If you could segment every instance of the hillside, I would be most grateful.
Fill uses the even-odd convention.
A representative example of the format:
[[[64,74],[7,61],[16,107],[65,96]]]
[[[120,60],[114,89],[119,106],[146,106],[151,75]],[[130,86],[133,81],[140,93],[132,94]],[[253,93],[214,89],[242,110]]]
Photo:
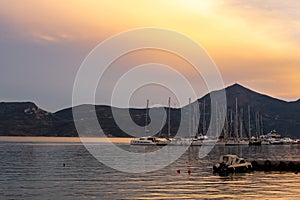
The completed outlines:
[[[283,135],[300,136],[300,101],[288,102],[255,92],[238,84],[235,84],[226,88],[227,106],[228,112],[232,111],[234,115],[235,111],[236,98],[238,102],[238,111],[240,116],[242,109],[243,113],[244,133],[248,133],[248,105],[250,106],[251,118],[251,123],[252,131],[256,131],[255,128],[255,115],[257,114],[262,117],[262,126],[264,133],[267,133],[274,129]],[[210,101],[209,95],[207,95],[202,98],[198,100],[201,106],[205,100],[208,107],[210,107],[209,103]]]
[[[284,135],[288,135],[300,137],[300,100],[292,102],[288,102],[255,92],[240,85],[235,84],[226,88],[227,101],[228,107],[228,113],[232,112],[235,113],[235,101],[238,100],[238,109],[239,115],[244,114],[242,119],[244,126],[243,133],[247,134],[248,112],[248,104],[251,109],[251,129],[255,132],[255,116],[258,115],[262,117],[262,123],[261,127],[265,133],[275,129]],[[0,135],[17,136],[78,136],[74,125],[72,113],[72,108],[68,108],[54,113],[50,113],[39,108],[34,103],[28,102],[20,102],[8,103],[4,102],[0,104]],[[112,117],[111,107],[98,105],[96,107],[97,117],[105,133],[110,136],[121,137],[128,137],[128,135],[119,129]],[[135,123],[141,126],[145,125],[145,109],[130,109],[131,116]],[[180,122],[181,112],[179,109],[171,109],[171,115],[172,133],[176,132]],[[200,110],[202,110],[205,99],[207,112],[206,115],[207,123],[209,123],[210,113],[210,95],[208,94],[198,100]],[[81,105],[76,108],[80,109],[84,108],[85,112],[89,111],[93,105]],[[116,108],[118,113],[122,115],[127,110]],[[95,137],[97,134],[92,127],[87,127],[86,131],[91,132],[95,132]],[[202,132],[202,126],[203,117],[201,114],[200,123],[200,128],[199,132]],[[166,134],[168,128],[165,126],[162,131],[162,134]],[[89,118],[85,118],[84,121],[88,122]]]

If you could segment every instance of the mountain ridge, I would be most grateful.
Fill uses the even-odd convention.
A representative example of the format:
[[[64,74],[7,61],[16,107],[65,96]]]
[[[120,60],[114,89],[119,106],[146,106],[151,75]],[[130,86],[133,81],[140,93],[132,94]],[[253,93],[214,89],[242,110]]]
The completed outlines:
[[[78,136],[73,119],[72,111],[72,107],[66,108],[53,113],[45,111],[32,102],[0,102],[0,135],[4,136]],[[264,127],[265,133],[274,129],[286,135],[299,136],[298,130],[300,130],[300,99],[293,102],[289,102],[256,92],[237,83],[225,88],[227,100],[227,107],[228,111],[235,110],[235,103],[237,98],[239,107],[239,111],[244,111],[244,116],[247,111],[248,104],[250,107],[253,120],[257,112],[263,117]],[[95,107],[98,119],[104,131],[108,136],[121,137],[130,137],[125,133],[119,129],[112,117],[111,107],[106,105],[96,105]],[[145,109],[141,108],[129,108],[132,119],[135,123],[141,126],[145,123]],[[171,110],[172,132],[176,132],[177,124],[180,124],[180,110],[172,108]],[[210,92],[198,100],[200,109],[204,102],[205,100],[209,109],[210,103]],[[119,112],[122,112],[126,109],[113,107]],[[76,107],[89,106],[95,106],[88,104],[76,106]],[[203,126],[202,121],[200,121],[200,130]],[[161,132],[167,131],[166,125]],[[244,122],[247,121],[245,116]]]

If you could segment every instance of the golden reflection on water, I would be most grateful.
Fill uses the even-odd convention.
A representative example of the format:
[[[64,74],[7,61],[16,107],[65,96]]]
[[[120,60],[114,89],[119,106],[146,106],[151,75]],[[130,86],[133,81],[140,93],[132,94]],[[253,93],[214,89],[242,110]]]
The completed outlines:
[[[81,143],[83,140],[83,142],[98,143],[112,142],[113,143],[129,143],[132,138],[89,138],[69,137],[39,137],[11,136],[0,136],[0,141],[3,142],[33,142],[52,143]]]
[[[200,147],[192,147],[179,159],[170,165],[160,170],[154,172],[141,174],[131,174],[120,172],[105,166],[92,157],[80,143],[79,138],[16,137],[1,137],[0,140],[17,140],[19,143],[5,142],[0,142],[0,181],[4,182],[0,186],[0,200],[1,198],[1,191],[5,191],[4,196],[13,199],[20,199],[25,194],[30,198],[46,199],[59,196],[62,200],[66,195],[72,199],[82,199],[84,193],[87,198],[106,199],[252,199],[300,199],[300,174],[274,172],[269,173],[261,172],[255,172],[225,176],[213,175],[212,166],[218,159],[219,155],[229,153],[241,155],[246,158],[268,158],[273,151],[278,157],[283,158],[287,155],[293,155],[292,159],[299,159],[300,145],[292,146],[281,146],[279,152],[277,146],[247,147],[234,147],[216,146],[208,156],[203,159],[198,158]],[[145,148],[131,146],[127,144],[119,144],[126,150],[134,149],[145,153]],[[120,140],[111,140],[121,142],[131,140],[124,138]],[[112,153],[110,157],[114,159],[120,159]],[[46,143],[28,143],[26,142],[43,141]],[[20,189],[20,182],[25,190]],[[191,169],[191,175],[186,172]],[[179,175],[176,170],[182,170]],[[64,162],[66,166],[62,167]]]

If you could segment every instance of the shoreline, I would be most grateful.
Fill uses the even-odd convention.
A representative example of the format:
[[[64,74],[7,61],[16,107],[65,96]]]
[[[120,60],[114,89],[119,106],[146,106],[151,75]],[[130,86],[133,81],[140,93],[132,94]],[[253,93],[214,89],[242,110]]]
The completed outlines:
[[[110,143],[108,142],[115,143],[129,143],[132,138],[118,138],[114,137],[110,138],[90,138],[70,137],[56,137],[38,136],[0,136],[0,142],[28,142],[47,143],[80,143],[84,142],[89,143]]]

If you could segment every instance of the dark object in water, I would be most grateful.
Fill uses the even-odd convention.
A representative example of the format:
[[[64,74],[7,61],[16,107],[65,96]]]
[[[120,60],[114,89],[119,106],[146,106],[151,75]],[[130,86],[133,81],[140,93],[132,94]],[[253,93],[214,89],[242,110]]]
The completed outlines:
[[[214,173],[227,173],[242,172],[246,172],[250,170],[252,170],[252,165],[251,163],[246,161],[246,160],[235,155],[224,155],[220,157],[219,163],[214,165],[213,168]]]
[[[220,157],[219,163],[214,165],[213,168],[213,172],[216,173],[223,174],[239,172],[258,171],[288,171],[293,172],[297,175],[300,170],[300,161],[288,161],[266,160],[254,160],[250,162],[247,161],[235,155],[224,155]]]

